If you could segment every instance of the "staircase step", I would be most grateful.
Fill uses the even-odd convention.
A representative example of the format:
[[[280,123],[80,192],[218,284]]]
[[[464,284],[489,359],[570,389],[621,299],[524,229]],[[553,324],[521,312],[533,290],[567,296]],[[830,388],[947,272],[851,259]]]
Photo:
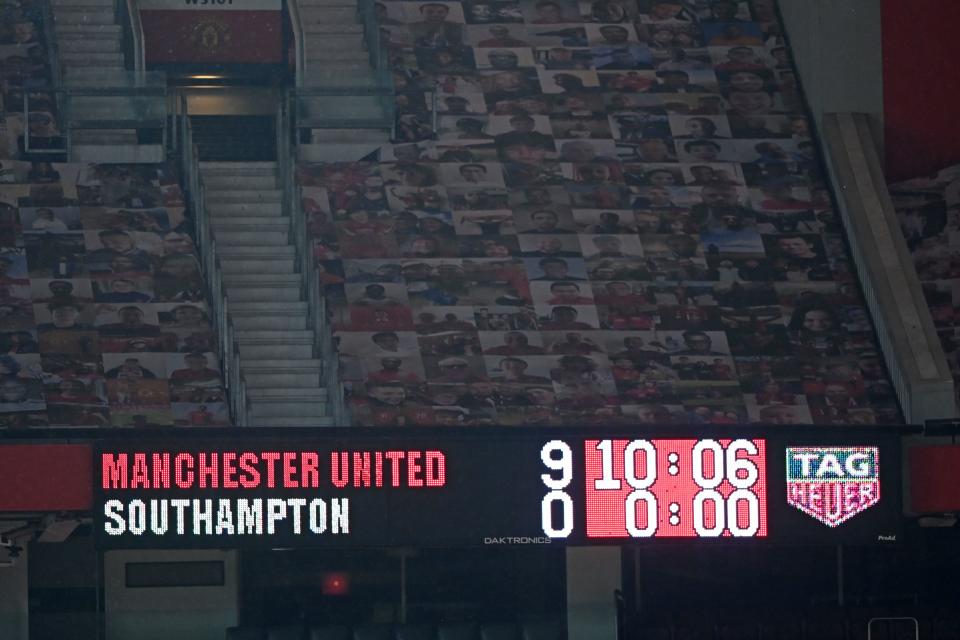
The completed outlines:
[[[292,416],[258,416],[251,419],[251,426],[260,427],[304,427],[308,428],[319,427],[331,427],[335,426],[333,416],[310,417]],[[348,425],[339,425],[342,426],[350,426]]]
[[[293,246],[286,245],[282,246],[268,246],[244,245],[234,246],[225,245],[217,247],[218,257],[222,259],[229,259],[233,258],[240,259],[248,257],[261,259],[265,257],[286,258],[294,258],[296,254]]]
[[[264,286],[260,287],[244,286],[232,287],[228,285],[227,290],[228,299],[231,305],[235,302],[299,302],[301,298],[301,286]]]
[[[211,218],[211,224],[215,230],[236,231],[244,231],[254,229],[268,231],[287,231],[290,227],[290,222],[288,218],[273,216],[246,216],[234,215],[232,216],[220,216]]]
[[[59,5],[54,8],[54,19],[56,23],[65,24],[94,24],[111,25],[115,24],[115,17],[113,7],[81,6],[72,3],[69,5]]]
[[[303,32],[308,36],[319,34],[337,34],[354,33],[363,34],[363,25],[355,20],[347,22],[333,23],[311,22],[309,23],[305,22],[302,24]]]
[[[225,284],[230,288],[235,288],[248,286],[257,287],[269,286],[286,287],[300,287],[302,283],[302,277],[300,273],[280,274],[242,273],[232,273],[230,274],[223,274]]]
[[[232,162],[228,161],[200,161],[199,166],[201,172],[213,172],[222,171],[231,173],[258,170],[266,170],[277,171],[277,161],[271,161]]]
[[[61,64],[69,66],[89,66],[105,64],[122,66],[124,63],[124,56],[121,52],[104,53],[81,51],[77,52],[61,51],[60,56],[60,60]]]
[[[262,400],[267,402],[288,399],[306,401],[312,401],[327,402],[327,390],[325,387],[303,388],[289,389],[282,387],[253,387],[252,389],[248,383],[248,397],[255,402]]]
[[[215,228],[214,235],[219,245],[287,245],[289,240],[289,232],[285,230],[277,230],[263,229],[255,227],[243,230],[237,230],[225,228]]]
[[[58,22],[54,26],[55,33],[59,42],[81,38],[114,39],[118,39],[122,37],[123,30],[121,26],[116,24],[73,24]]]
[[[307,313],[264,313],[260,312],[249,314],[236,312],[231,309],[230,316],[236,329],[240,331],[268,330],[272,331],[305,330],[308,324]]]
[[[265,330],[255,329],[253,330],[236,331],[235,335],[239,343],[251,342],[252,343],[259,343],[269,341],[278,344],[313,344],[314,336],[314,331],[305,329],[295,330]]]
[[[231,189],[227,190],[223,190],[207,187],[205,192],[208,209],[213,205],[228,204],[269,203],[278,203],[282,202],[282,192],[278,189],[265,189],[254,191],[238,191]]]
[[[358,21],[357,11],[355,7],[320,6],[312,7],[302,8],[300,12],[302,24],[306,25],[321,24],[329,25],[338,24],[350,24]]]
[[[268,217],[277,218],[283,216],[282,202],[259,202],[238,202],[232,203],[212,202],[207,202],[206,207],[208,212],[214,219],[218,218],[251,217]]]
[[[327,69],[331,69],[335,70],[334,76],[343,77],[354,74],[367,74],[371,69],[368,57],[362,60],[338,60],[331,63],[327,63],[322,59],[307,60],[308,78],[311,68],[321,66]],[[311,80],[312,84],[319,85],[320,83]],[[334,86],[339,86],[339,82]]]
[[[335,67],[341,63],[361,63],[369,65],[370,56],[368,52],[361,48],[351,47],[347,49],[330,48],[326,46],[314,47],[308,42],[305,53],[308,64],[325,64],[331,67]]]
[[[249,359],[276,358],[310,360],[314,359],[312,344],[287,342],[279,343],[272,341],[259,341],[257,342],[247,342],[239,343],[239,350],[243,363]]]
[[[302,313],[306,314],[308,311],[308,303],[304,301],[262,301],[258,300],[246,301],[239,301],[231,299],[229,303],[230,313],[249,313],[260,312],[264,313],[277,312]],[[243,366],[248,366],[246,361]],[[269,361],[270,364],[275,361]]]
[[[209,174],[202,173],[201,177],[206,189],[223,190],[253,191],[262,189],[267,190],[276,190],[277,186],[277,176],[269,175],[229,175]]]
[[[111,36],[100,38],[95,37],[79,38],[64,38],[59,41],[58,47],[61,53],[66,53],[92,52],[94,53],[116,53],[120,52],[120,43],[119,39]]]
[[[300,372],[311,372],[319,375],[322,371],[323,365],[323,361],[318,359],[305,359],[295,360],[273,359],[245,359],[243,363],[244,371],[259,372],[265,373],[293,371]]]
[[[309,35],[305,40],[305,46],[307,51],[325,49],[360,50],[366,52],[366,45],[364,39],[364,35],[361,33],[345,32],[347,33],[335,33],[319,35]]]
[[[226,259],[220,256],[221,273],[226,281],[233,274],[291,274],[295,272],[295,263],[293,258],[261,258]]]
[[[293,369],[282,371],[263,372],[250,370],[244,361],[244,376],[248,389],[274,387],[284,387],[301,389],[316,388],[323,384],[320,371],[304,371]]]
[[[251,420],[256,423],[258,418],[288,417],[321,418],[326,416],[329,412],[329,405],[325,399],[297,398],[299,399],[271,398],[260,398],[251,401]]]

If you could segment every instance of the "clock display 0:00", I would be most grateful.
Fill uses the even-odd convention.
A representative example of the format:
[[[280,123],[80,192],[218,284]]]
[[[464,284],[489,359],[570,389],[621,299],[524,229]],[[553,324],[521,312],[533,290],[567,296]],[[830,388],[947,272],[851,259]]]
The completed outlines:
[[[587,538],[713,537],[763,537],[767,536],[765,442],[761,440],[688,439],[620,440],[582,440],[584,449],[585,517]],[[550,440],[540,449],[541,460],[547,471],[540,476],[547,491],[541,502],[541,525],[546,536],[559,539],[569,538],[576,530],[575,503],[570,491],[574,476],[574,455],[570,444],[561,440]]]

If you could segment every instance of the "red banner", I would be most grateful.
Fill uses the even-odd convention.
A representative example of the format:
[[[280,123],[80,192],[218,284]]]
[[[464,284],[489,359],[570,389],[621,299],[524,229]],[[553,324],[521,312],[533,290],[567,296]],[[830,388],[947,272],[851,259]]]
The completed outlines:
[[[280,63],[284,62],[282,19],[282,12],[273,10],[207,10],[201,11],[141,10],[147,63]]]
[[[911,511],[918,514],[955,512],[960,510],[960,445],[944,446],[926,446],[910,448],[909,453]]]
[[[92,451],[89,445],[51,445],[32,444],[28,445],[0,445],[0,512],[33,511],[85,511],[90,509],[92,504]]]

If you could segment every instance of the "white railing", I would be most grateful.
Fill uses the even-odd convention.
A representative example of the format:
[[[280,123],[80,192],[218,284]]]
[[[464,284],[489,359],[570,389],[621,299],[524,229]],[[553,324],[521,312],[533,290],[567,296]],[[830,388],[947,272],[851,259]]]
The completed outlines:
[[[186,97],[180,95],[180,146],[182,154],[184,175],[193,207],[196,239],[207,289],[212,319],[217,336],[217,347],[229,399],[230,413],[235,426],[248,426],[249,415],[245,381],[243,377],[235,330],[228,313],[229,305],[217,254],[216,242],[211,232],[210,218],[205,205],[205,189],[200,175],[198,154],[192,139],[192,132],[187,112]]]
[[[298,270],[303,276],[304,289],[303,293],[308,305],[308,326],[314,330],[313,355],[322,361],[323,380],[327,390],[328,401],[335,426],[347,426],[351,424],[345,401],[345,390],[339,378],[339,357],[334,347],[330,320],[325,298],[321,294],[321,286],[319,272],[314,260],[312,239],[309,232],[309,222],[303,209],[300,191],[296,181],[296,154],[292,144],[292,126],[289,93],[280,102],[277,118],[277,146],[278,170],[282,194],[283,211],[290,211],[291,227],[291,236],[294,242]]]
[[[305,76],[307,63],[305,48],[305,42],[306,38],[303,28],[302,18],[300,14],[298,0],[288,0],[286,4],[289,14],[294,41],[295,59],[295,86],[299,87],[303,86],[303,80]]]
[[[138,0],[124,0],[126,5],[127,18],[129,21],[129,30],[133,55],[134,55],[133,66],[134,71],[141,72],[145,71],[145,47],[143,29]]]
[[[956,417],[953,380],[924,297],[914,265],[896,217],[867,118],[864,114],[824,114],[821,132],[828,168],[835,191],[839,211],[848,234],[855,265],[894,387],[907,421],[913,424],[922,424],[928,420]]]

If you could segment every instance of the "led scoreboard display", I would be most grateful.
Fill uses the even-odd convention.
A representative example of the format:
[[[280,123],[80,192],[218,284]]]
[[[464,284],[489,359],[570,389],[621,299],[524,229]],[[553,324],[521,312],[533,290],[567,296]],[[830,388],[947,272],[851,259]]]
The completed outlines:
[[[101,548],[357,546],[446,546],[544,544],[620,544],[656,540],[773,541],[868,541],[896,539],[900,521],[899,450],[895,436],[858,439],[738,435],[682,437],[651,433],[556,430],[527,432],[490,429],[482,431],[417,432],[401,438],[393,432],[338,430],[335,435],[292,439],[234,438],[217,440],[191,439],[175,445],[133,438],[100,442],[94,454],[94,527]]]

